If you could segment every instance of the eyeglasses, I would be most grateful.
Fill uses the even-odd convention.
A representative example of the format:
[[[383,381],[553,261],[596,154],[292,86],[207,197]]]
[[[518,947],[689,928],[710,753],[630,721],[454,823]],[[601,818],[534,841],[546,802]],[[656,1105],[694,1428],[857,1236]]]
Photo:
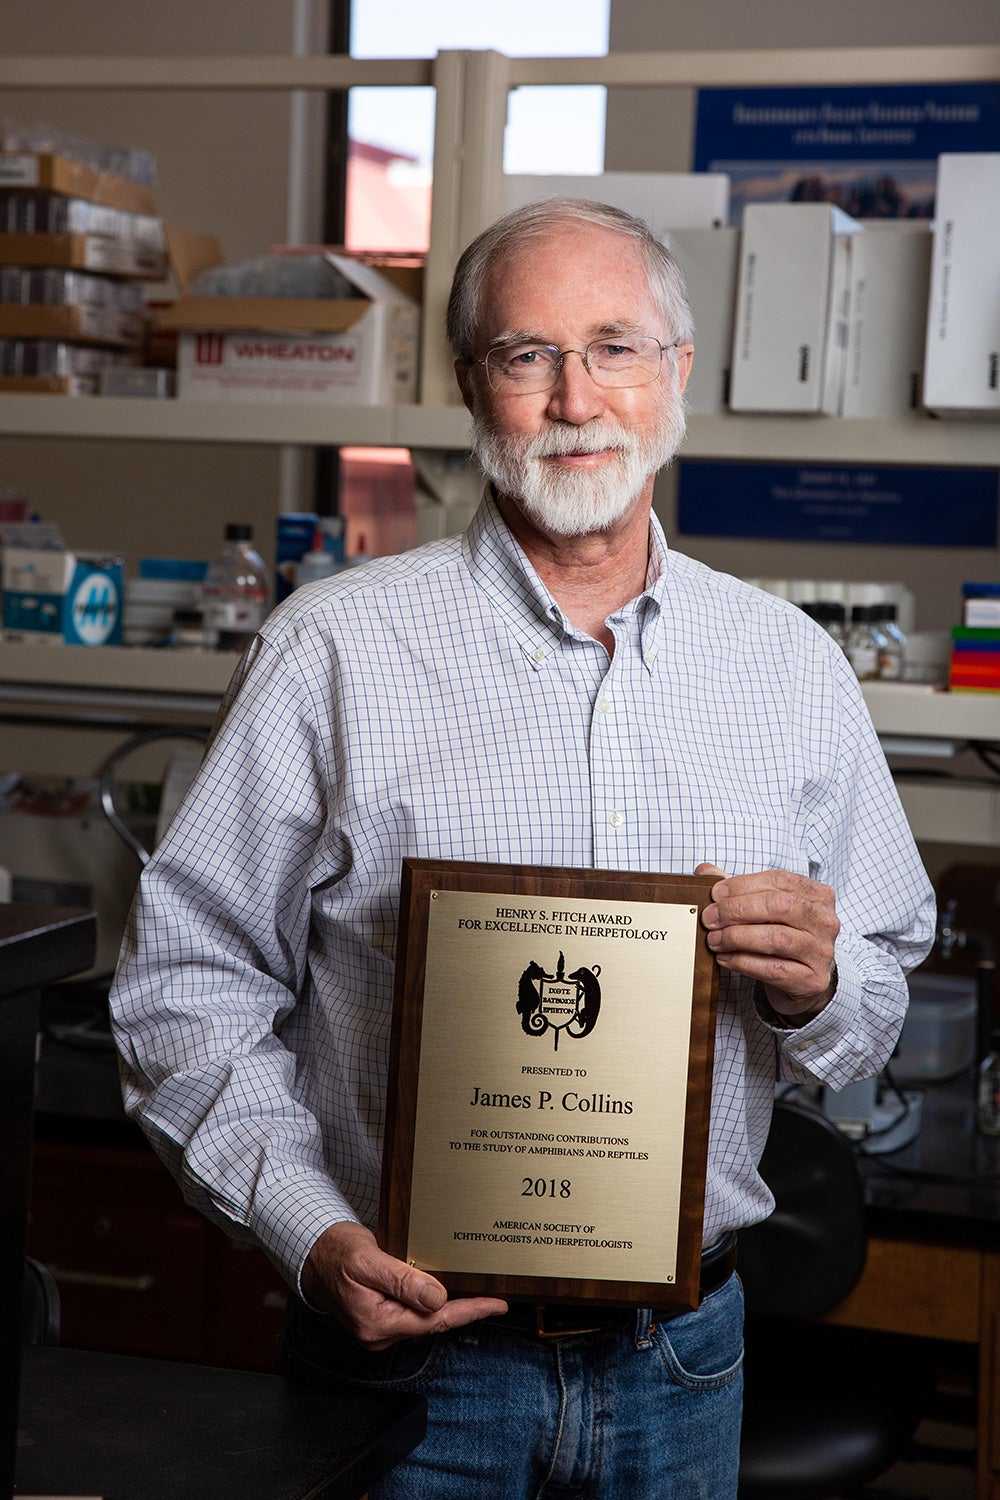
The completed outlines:
[[[470,361],[484,366],[491,388],[499,394],[526,394],[543,392],[554,387],[559,380],[566,355],[577,353],[595,384],[605,388],[633,388],[650,383],[658,377],[664,350],[677,345],[664,345],[651,336],[630,335],[621,340],[606,338],[594,340],[583,350],[561,349],[551,344],[525,343],[491,349],[484,359]]]

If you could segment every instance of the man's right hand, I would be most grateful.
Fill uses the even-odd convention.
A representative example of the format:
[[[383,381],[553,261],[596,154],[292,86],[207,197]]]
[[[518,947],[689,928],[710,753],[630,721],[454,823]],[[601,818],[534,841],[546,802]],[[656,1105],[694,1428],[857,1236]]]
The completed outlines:
[[[435,1278],[381,1251],[373,1234],[361,1224],[344,1221],[327,1229],[313,1245],[302,1272],[302,1289],[310,1304],[335,1316],[367,1349],[376,1353],[403,1339],[443,1332],[507,1311],[507,1303],[493,1298],[466,1298],[449,1300],[446,1290]]]

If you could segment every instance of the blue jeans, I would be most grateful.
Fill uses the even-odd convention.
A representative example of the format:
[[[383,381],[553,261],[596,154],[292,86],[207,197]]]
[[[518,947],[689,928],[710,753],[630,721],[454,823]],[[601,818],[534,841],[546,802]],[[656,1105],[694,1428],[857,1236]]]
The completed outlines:
[[[281,1356],[281,1367],[290,1377],[321,1380],[326,1376],[424,1393],[428,1402],[428,1435],[415,1451],[370,1491],[370,1500],[736,1500],[742,1391],[742,1288],[735,1274],[695,1311],[650,1328],[649,1314],[641,1311],[622,1330],[543,1341],[488,1320],[445,1335],[399,1343],[381,1354],[366,1353],[331,1319],[312,1313],[293,1298]]]

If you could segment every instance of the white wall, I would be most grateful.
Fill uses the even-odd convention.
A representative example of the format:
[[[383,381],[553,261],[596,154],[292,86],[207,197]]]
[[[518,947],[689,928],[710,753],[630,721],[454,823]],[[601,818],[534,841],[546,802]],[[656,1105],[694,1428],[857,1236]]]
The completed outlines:
[[[728,0],[700,0],[696,5],[650,0],[611,0],[610,50],[758,49],[776,47],[993,44],[1000,42],[1000,7],[995,0],[956,0],[944,6],[939,0],[840,0],[833,5],[804,0],[757,0],[750,6]],[[960,621],[960,587],[963,580],[998,577],[998,559],[995,550],[724,540],[684,536],[676,545],[712,566],[743,576],[814,577],[904,581],[917,595],[919,627],[940,630]],[[623,89],[609,92],[605,163],[609,170],[689,170],[693,151],[694,92],[681,89]],[[669,533],[673,529],[675,509],[672,480],[666,475],[657,485],[656,504]]]

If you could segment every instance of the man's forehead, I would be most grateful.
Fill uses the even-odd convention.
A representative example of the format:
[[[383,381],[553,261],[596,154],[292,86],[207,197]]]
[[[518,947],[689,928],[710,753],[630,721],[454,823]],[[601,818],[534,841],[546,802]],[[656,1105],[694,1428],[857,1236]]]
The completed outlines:
[[[602,333],[638,329],[647,322],[656,305],[646,262],[636,242],[626,235],[595,225],[568,224],[528,238],[496,259],[486,282],[481,307],[489,338],[504,337],[511,331],[542,335],[555,311],[579,312],[580,334],[588,330],[593,338]]]
[[[567,221],[527,235],[507,248],[494,264],[493,275],[504,281],[517,273],[519,268],[527,263],[543,260],[559,274],[572,278],[576,265],[596,258],[611,259],[624,273],[637,272],[645,278],[645,262],[637,242],[630,236],[618,230],[601,225],[578,221]]]

